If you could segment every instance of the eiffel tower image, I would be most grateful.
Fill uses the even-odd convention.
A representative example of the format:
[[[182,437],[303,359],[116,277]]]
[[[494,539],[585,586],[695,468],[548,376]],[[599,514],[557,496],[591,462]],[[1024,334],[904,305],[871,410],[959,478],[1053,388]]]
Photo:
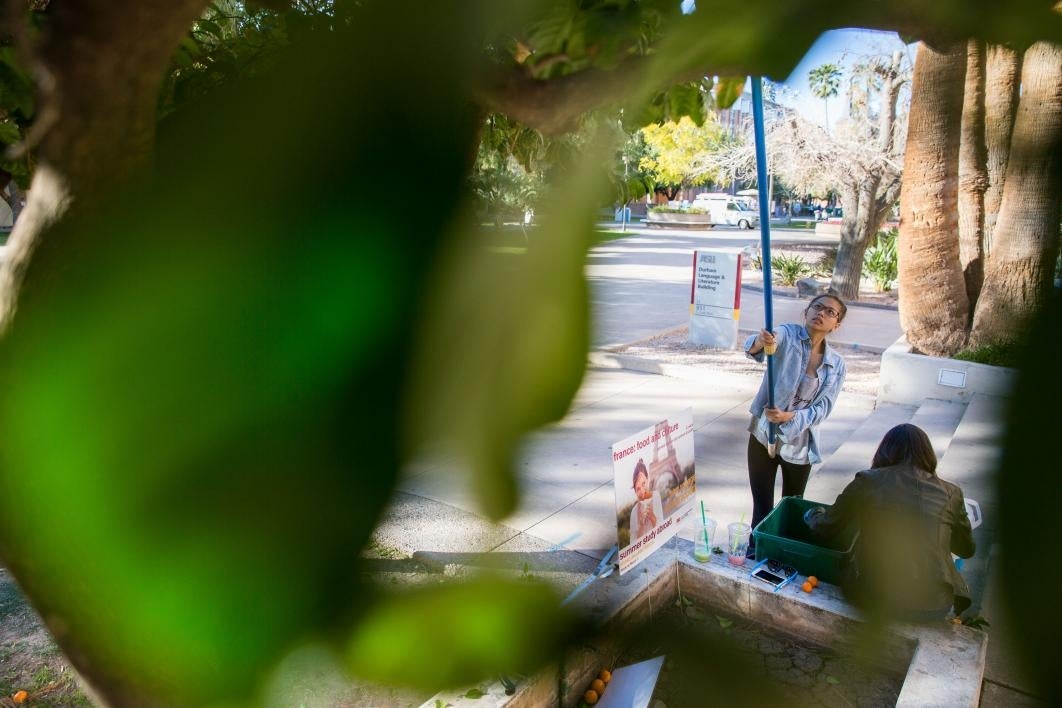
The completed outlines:
[[[650,484],[652,488],[661,491],[678,486],[682,479],[682,473],[671,437],[669,422],[665,419],[655,425],[653,458],[648,467]],[[665,450],[667,454],[662,454]]]

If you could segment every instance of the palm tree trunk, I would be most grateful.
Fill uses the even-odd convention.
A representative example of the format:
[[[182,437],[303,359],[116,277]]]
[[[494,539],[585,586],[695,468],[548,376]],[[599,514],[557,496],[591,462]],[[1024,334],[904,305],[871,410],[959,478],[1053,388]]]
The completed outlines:
[[[959,165],[959,199],[958,203],[959,251],[960,263],[963,270],[968,301],[974,304],[980,292],[983,275],[984,194],[988,180],[986,163],[984,98],[985,90],[985,45],[981,40],[970,39],[968,45],[965,89],[962,114]]]
[[[1060,204],[1062,200],[1062,47],[1042,42],[1033,45],[1025,53],[1022,74],[1022,94],[1016,115],[1001,206],[994,237],[993,253],[985,278],[985,285],[975,311],[971,342],[978,346],[1009,341],[1017,338],[1030,317],[1044,302],[1052,286],[1055,259],[1058,252]]]
[[[988,180],[984,197],[984,233],[983,237],[984,255],[986,261],[991,259],[993,236],[1001,204],[1015,115],[1019,97],[1021,66],[1021,55],[1012,49],[999,45],[988,45],[985,70],[985,135],[987,175]]]
[[[901,214],[898,249],[901,324],[914,348],[929,355],[951,356],[965,343],[969,308],[959,257],[957,212],[960,129],[967,52],[965,43],[952,45],[940,53],[921,42],[918,48],[912,83],[912,97],[900,200]]]

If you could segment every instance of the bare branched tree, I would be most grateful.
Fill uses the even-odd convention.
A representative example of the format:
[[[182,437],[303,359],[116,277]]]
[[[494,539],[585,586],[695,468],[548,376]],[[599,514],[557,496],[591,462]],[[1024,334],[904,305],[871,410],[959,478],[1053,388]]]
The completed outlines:
[[[906,129],[906,109],[900,102],[901,90],[911,75],[903,53],[896,52],[892,56],[861,64],[862,80],[850,84],[860,88],[859,102],[864,108],[839,123],[832,134],[791,111],[780,111],[767,117],[766,136],[769,170],[797,190],[806,193],[822,193],[831,189],[839,192],[844,213],[838,255],[831,285],[843,298],[857,299],[864,253],[899,194]],[[753,142],[750,138],[732,149],[704,155],[700,168],[738,179],[755,179],[755,156]],[[865,73],[874,73],[874,79],[867,80]]]

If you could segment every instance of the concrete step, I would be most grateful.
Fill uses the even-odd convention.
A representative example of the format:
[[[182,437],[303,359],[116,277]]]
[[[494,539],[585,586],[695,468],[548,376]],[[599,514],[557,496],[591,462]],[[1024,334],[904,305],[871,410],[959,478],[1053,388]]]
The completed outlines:
[[[932,442],[938,461],[943,459],[949,447],[958,426],[967,408],[967,404],[931,399],[926,399],[919,407],[909,422],[925,431]]]
[[[831,503],[858,471],[869,468],[875,451],[884,434],[894,426],[909,421],[916,412],[917,407],[895,404],[879,404],[875,410],[854,430],[845,442],[814,471],[805,492],[805,498]]]
[[[952,438],[949,448],[938,465],[938,476],[959,485],[967,499],[977,500],[981,508],[982,525],[974,530],[977,551],[974,557],[964,562],[963,574],[970,587],[973,600],[972,612],[980,612],[987,579],[991,546],[995,541],[998,508],[995,492],[995,479],[1001,455],[1007,399],[981,394],[974,394]]]

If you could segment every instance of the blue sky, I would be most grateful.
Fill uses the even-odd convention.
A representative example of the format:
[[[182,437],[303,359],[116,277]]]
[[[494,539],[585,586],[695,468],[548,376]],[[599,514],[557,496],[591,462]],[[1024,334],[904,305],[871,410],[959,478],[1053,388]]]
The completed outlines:
[[[787,90],[777,97],[779,103],[793,108],[808,120],[824,125],[828,116],[831,125],[847,114],[846,80],[848,68],[866,58],[891,54],[898,49],[907,52],[909,66],[913,66],[916,44],[905,45],[897,33],[893,32],[855,28],[826,31],[819,37],[788,77],[769,77],[785,86]],[[825,63],[838,64],[844,74],[838,95],[825,101],[813,95],[808,84],[808,72]],[[680,4],[683,14],[696,11],[696,0],[681,0]],[[747,81],[745,91],[751,91]]]
[[[823,100],[813,95],[808,84],[808,72],[825,63],[835,63],[845,69],[865,57],[890,54],[897,49],[907,52],[912,65],[914,57],[914,45],[905,45],[896,33],[858,29],[832,30],[822,34],[786,79],[782,82],[795,96],[780,95],[779,102],[794,108],[809,120],[823,125],[825,112]],[[839,95],[828,100],[829,119],[832,124],[846,113],[845,76]]]

